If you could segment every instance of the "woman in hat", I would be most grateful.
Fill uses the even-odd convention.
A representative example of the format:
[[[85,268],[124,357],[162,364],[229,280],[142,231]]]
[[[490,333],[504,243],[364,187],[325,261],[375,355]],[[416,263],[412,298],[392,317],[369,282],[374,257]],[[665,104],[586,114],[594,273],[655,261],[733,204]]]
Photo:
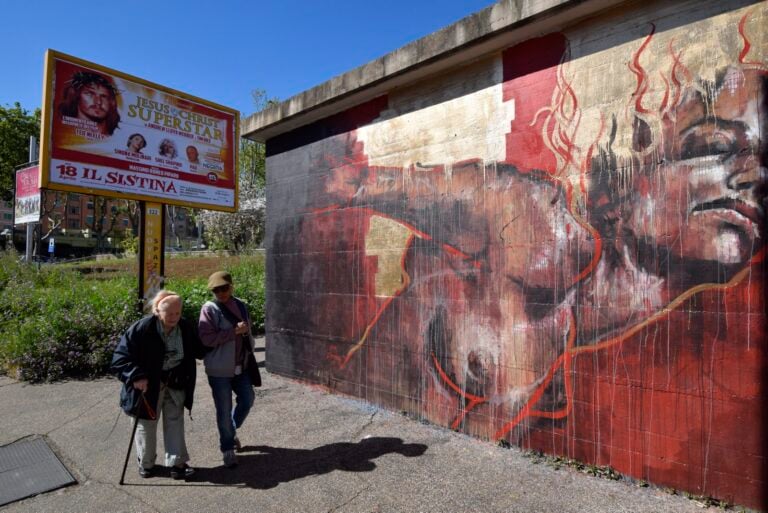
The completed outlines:
[[[235,449],[240,450],[240,442],[236,434],[236,429],[240,428],[247,416],[254,401],[253,383],[248,373],[258,369],[248,367],[257,365],[252,357],[254,342],[251,332],[249,316],[245,304],[233,295],[233,284],[231,275],[227,272],[219,271],[209,277],[208,288],[214,294],[214,301],[208,301],[202,307],[199,320],[199,331],[202,342],[209,350],[204,359],[205,369],[212,392],[216,411],[216,418],[224,465],[231,468],[237,464]],[[233,409],[233,392],[236,398],[236,403]]]
[[[193,324],[181,319],[182,301],[179,295],[172,291],[160,290],[152,301],[152,314],[137,321],[122,336],[113,356],[111,369],[123,383],[121,394],[121,407],[129,415],[138,417],[135,443],[139,461],[139,475],[144,478],[152,477],[155,473],[157,417],[163,415],[163,434],[165,450],[165,465],[171,468],[170,476],[175,479],[186,479],[194,473],[194,469],[187,464],[189,457],[185,441],[183,412],[185,407],[191,412],[196,376],[196,358],[202,358],[203,349]]]

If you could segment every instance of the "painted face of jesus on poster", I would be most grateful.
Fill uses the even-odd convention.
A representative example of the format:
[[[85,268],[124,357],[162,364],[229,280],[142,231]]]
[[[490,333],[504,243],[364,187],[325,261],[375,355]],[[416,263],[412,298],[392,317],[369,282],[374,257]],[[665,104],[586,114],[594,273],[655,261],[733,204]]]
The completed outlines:
[[[120,118],[117,107],[116,95],[117,91],[111,80],[100,74],[84,71],[78,71],[72,75],[64,92],[64,97],[58,108],[62,115],[95,123],[101,135],[112,135],[119,124]]]

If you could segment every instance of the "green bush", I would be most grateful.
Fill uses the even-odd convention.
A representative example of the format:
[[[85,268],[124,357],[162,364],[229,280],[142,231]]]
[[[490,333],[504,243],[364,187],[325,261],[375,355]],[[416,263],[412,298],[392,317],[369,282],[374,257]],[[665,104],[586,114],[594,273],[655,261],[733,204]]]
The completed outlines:
[[[247,305],[255,332],[263,334],[265,327],[265,271],[263,258],[257,257],[242,260],[240,263],[226,269],[232,274],[235,287],[235,295]],[[202,306],[206,301],[212,299],[212,295],[207,288],[207,277],[192,279],[169,279],[166,287],[180,294],[184,300],[183,315],[186,319],[197,320]]]
[[[183,303],[182,316],[191,321],[197,321],[199,317],[201,306],[209,299],[210,293],[206,287],[206,280],[201,278],[196,279],[169,279],[166,283],[166,288],[178,293],[183,299]]]
[[[139,238],[135,236],[128,235],[120,242],[120,246],[126,254],[130,254],[134,255],[138,253],[139,249]]]
[[[19,263],[11,253],[2,257],[2,273],[0,277],[0,363],[3,368],[13,370],[18,378],[33,382],[58,380],[67,377],[83,378],[99,376],[106,372],[119,337],[128,325],[139,317],[134,307],[135,285],[125,278],[96,282],[85,280],[75,271],[50,266],[36,267]]]
[[[263,334],[265,327],[265,267],[263,257],[256,260],[248,260],[239,264],[229,269],[233,276],[233,280],[235,284],[235,293],[247,306],[253,322],[255,331]]]
[[[40,268],[22,263],[15,252],[0,253],[0,371],[9,371],[20,379],[34,382],[59,380],[65,378],[89,378],[106,374],[115,347],[125,329],[141,316],[135,308],[136,278],[124,274],[106,279],[90,279],[71,267],[47,265]],[[237,295],[248,305],[256,331],[264,332],[264,268],[263,257],[245,259],[229,269],[235,281]],[[184,316],[191,320],[197,320],[201,306],[210,297],[205,278],[168,280],[167,287],[181,294],[184,300]]]

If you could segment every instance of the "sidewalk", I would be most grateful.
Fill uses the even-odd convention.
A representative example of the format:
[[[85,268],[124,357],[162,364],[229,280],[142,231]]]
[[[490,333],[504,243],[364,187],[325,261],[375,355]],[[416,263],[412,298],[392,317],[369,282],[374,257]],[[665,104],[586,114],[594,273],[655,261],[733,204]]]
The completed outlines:
[[[234,470],[223,468],[218,447],[212,400],[201,363],[191,423],[187,417],[187,442],[197,474],[188,484],[162,477],[141,480],[131,457],[124,487],[117,485],[132,425],[130,419],[118,413],[119,383],[114,379],[32,386],[0,376],[0,446],[30,435],[42,435],[77,479],[79,484],[8,505],[1,512],[231,512],[580,512],[701,512],[703,507],[692,501],[652,488],[641,488],[628,482],[591,477],[568,468],[557,470],[544,462],[537,463],[516,449],[505,449],[446,430],[419,423],[397,414],[263,372],[264,387],[257,389],[255,408],[239,433],[245,451],[239,455],[240,465]]]

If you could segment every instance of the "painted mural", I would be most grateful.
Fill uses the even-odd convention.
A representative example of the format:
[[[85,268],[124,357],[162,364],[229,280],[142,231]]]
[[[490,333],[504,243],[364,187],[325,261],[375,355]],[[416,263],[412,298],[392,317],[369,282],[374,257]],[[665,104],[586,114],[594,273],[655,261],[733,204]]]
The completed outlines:
[[[641,7],[519,44],[448,74],[397,91],[268,143],[269,198],[268,365],[272,371],[314,382],[472,435],[575,458],[663,485],[768,510],[768,440],[765,281],[765,202],[768,173],[768,3],[736,7],[714,2],[679,2],[671,6]]]

